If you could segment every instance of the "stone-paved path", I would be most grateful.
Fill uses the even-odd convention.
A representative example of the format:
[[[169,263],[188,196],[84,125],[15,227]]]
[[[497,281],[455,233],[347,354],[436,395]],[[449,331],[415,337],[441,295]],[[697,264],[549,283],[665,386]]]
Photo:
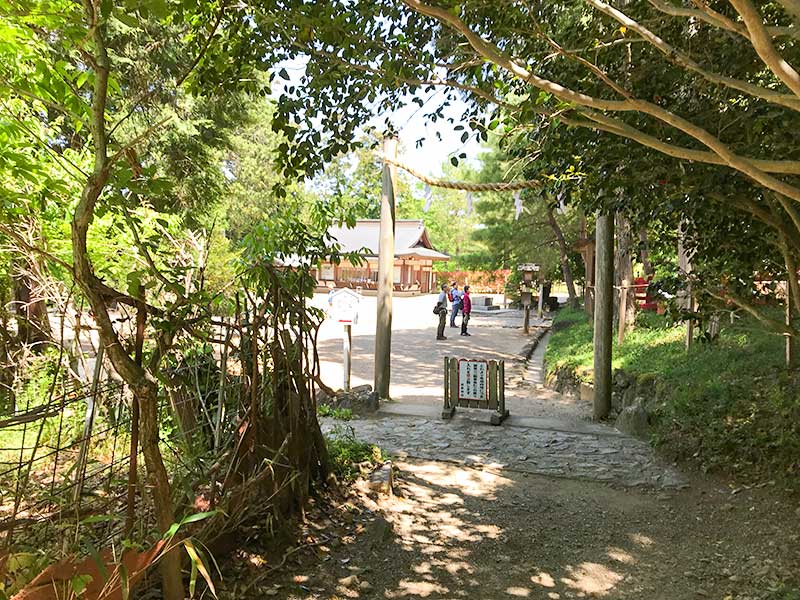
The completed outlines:
[[[358,438],[377,444],[393,455],[420,459],[452,461],[469,466],[512,469],[524,473],[611,483],[628,487],[641,485],[657,488],[677,488],[685,485],[685,479],[674,469],[660,461],[646,442],[628,437],[608,426],[588,422],[591,406],[577,398],[563,396],[544,386],[544,352],[549,336],[545,335],[527,362],[523,361],[524,348],[532,339],[521,332],[522,317],[520,310],[476,315],[472,338],[453,337],[443,344],[430,341],[432,320],[426,308],[431,298],[405,298],[397,301],[397,323],[404,326],[393,333],[392,394],[395,401],[383,404],[376,417],[343,422],[323,420],[323,428],[329,432],[333,427],[351,428]],[[442,357],[446,355],[501,359],[506,361],[506,400],[512,416],[499,427],[489,426],[488,411],[459,409],[453,421],[441,421]],[[374,326],[363,325],[360,339],[354,334],[354,346],[362,345],[358,363],[363,367],[361,374],[354,373],[354,385],[371,381],[370,342]],[[338,350],[324,345],[319,352],[335,361]],[[544,320],[535,324],[546,327],[550,321]],[[340,342],[332,338],[334,346]]]
[[[389,453],[400,457],[452,461],[471,466],[485,466],[491,468],[505,468],[533,474],[607,482],[624,486],[651,486],[656,488],[675,489],[685,485],[685,479],[675,470],[658,459],[647,443],[623,435],[601,426],[586,427],[589,431],[562,431],[529,427],[493,426],[474,420],[459,418],[449,421],[392,416],[372,419],[357,419],[346,422],[324,419],[323,428],[328,433],[335,427],[345,431],[351,428],[357,438],[378,444]]]

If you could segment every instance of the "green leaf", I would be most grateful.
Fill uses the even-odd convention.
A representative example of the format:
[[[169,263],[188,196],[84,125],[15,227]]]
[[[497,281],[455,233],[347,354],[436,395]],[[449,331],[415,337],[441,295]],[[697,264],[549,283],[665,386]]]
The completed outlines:
[[[86,589],[88,585],[93,579],[92,575],[86,574],[78,574],[73,577],[70,581],[71,586],[73,593],[77,596],[81,596]]]
[[[128,26],[132,28],[138,28],[140,25],[139,19],[135,16],[121,11],[118,11],[113,14],[119,21]]]
[[[459,163],[459,161],[457,157],[456,156],[452,156],[450,159],[450,163],[455,167],[457,167]]]
[[[216,598],[217,596],[213,582],[213,581],[205,565],[200,557],[191,540],[188,539],[183,541],[184,546],[192,561],[193,569],[196,567],[206,582],[212,594]],[[190,591],[191,589],[191,583],[190,585]]]
[[[279,76],[285,80],[289,80],[290,78],[285,68],[282,68],[279,72]]]

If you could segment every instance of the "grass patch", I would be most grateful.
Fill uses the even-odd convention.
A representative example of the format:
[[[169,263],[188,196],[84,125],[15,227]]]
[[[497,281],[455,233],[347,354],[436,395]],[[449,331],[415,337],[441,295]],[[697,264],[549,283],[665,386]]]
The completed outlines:
[[[646,378],[654,382],[654,398],[647,399],[655,421],[654,442],[670,449],[679,457],[698,459],[705,469],[717,468],[749,477],[785,477],[786,482],[800,474],[800,390],[795,377],[788,374],[783,363],[784,342],[781,337],[765,331],[754,321],[744,318],[723,326],[719,337],[714,343],[696,342],[687,354],[684,347],[685,327],[671,325],[660,315],[646,314],[637,319],[637,327],[627,336],[623,345],[613,344],[613,367],[640,380]],[[565,310],[557,312],[555,323],[564,323],[555,328],[545,355],[548,371],[563,369],[574,372],[578,380],[592,382],[592,328],[588,316],[580,310]]]
[[[333,407],[327,404],[318,404],[317,409],[318,416],[323,417],[331,417],[338,420],[348,421],[352,419],[353,415],[352,410],[348,408],[343,408]]]
[[[356,438],[352,427],[336,426],[326,438],[328,450],[334,472],[341,481],[351,481],[357,478],[362,472],[361,467],[366,465],[372,467],[384,462],[385,457],[381,449],[376,445],[364,442]]]

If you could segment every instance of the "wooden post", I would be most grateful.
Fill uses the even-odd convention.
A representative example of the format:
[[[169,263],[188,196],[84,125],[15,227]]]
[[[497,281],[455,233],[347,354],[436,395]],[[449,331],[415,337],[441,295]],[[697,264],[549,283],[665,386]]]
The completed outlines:
[[[380,222],[380,233],[378,267],[376,336],[375,343],[374,387],[379,399],[388,399],[390,395],[390,376],[393,280],[394,254],[396,167],[384,159],[383,165]],[[396,160],[398,140],[393,137],[385,137],[383,143],[383,152],[386,159]]]
[[[530,305],[526,304],[524,307],[524,323],[523,325],[524,333],[527,334],[529,333],[530,317]]]
[[[785,303],[785,323],[787,327],[791,329],[793,322],[792,306],[793,298],[792,299],[791,285],[787,279],[787,285]],[[791,369],[794,365],[795,355],[793,341],[793,336],[787,333],[785,336],[785,358],[786,368]]]
[[[543,295],[544,283],[540,281],[539,290],[538,302],[537,311],[537,318],[541,320],[543,315]]]
[[[629,283],[627,279],[623,279],[620,291],[619,310],[618,333],[618,344],[622,345],[624,341],[626,328],[627,302]]]
[[[679,225],[678,234],[678,261],[681,274],[688,277],[692,270],[691,258],[684,245],[684,239],[687,226],[687,222],[683,219]],[[692,344],[694,328],[694,320],[690,318],[687,322],[686,330],[685,345],[686,351],[688,352]],[[692,293],[692,285],[690,280],[687,286],[686,297],[683,303],[683,307],[693,312],[695,308]]]
[[[611,409],[612,377],[611,369],[614,291],[613,285],[614,245],[614,225],[613,216],[606,214],[598,214],[596,224],[595,288],[594,307],[594,419],[598,420],[607,417]]]
[[[351,345],[352,339],[351,324],[345,324],[344,327],[343,343],[344,363],[344,373],[343,390],[346,392],[350,391],[351,369]]]
[[[694,321],[691,317],[687,322],[685,340],[685,348],[687,352],[689,351],[693,340],[694,330]],[[690,282],[687,287],[688,293],[687,305],[690,312],[694,312],[694,301],[692,295],[692,285]]]
[[[104,347],[101,342],[96,353],[94,371],[90,391],[87,401],[82,440],[79,449],[79,455],[77,460],[76,477],[76,482],[73,500],[76,506],[76,510],[80,508],[80,503],[83,490],[88,459],[88,454],[91,443],[92,433],[98,399],[97,396],[103,361],[104,353]]]

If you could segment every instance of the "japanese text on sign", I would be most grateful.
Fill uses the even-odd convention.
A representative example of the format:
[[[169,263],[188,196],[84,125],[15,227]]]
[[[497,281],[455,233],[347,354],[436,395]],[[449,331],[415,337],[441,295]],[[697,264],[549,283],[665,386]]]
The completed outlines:
[[[484,361],[477,361],[461,360],[458,364],[459,399],[480,400],[486,399],[487,395],[487,376],[488,364]]]

